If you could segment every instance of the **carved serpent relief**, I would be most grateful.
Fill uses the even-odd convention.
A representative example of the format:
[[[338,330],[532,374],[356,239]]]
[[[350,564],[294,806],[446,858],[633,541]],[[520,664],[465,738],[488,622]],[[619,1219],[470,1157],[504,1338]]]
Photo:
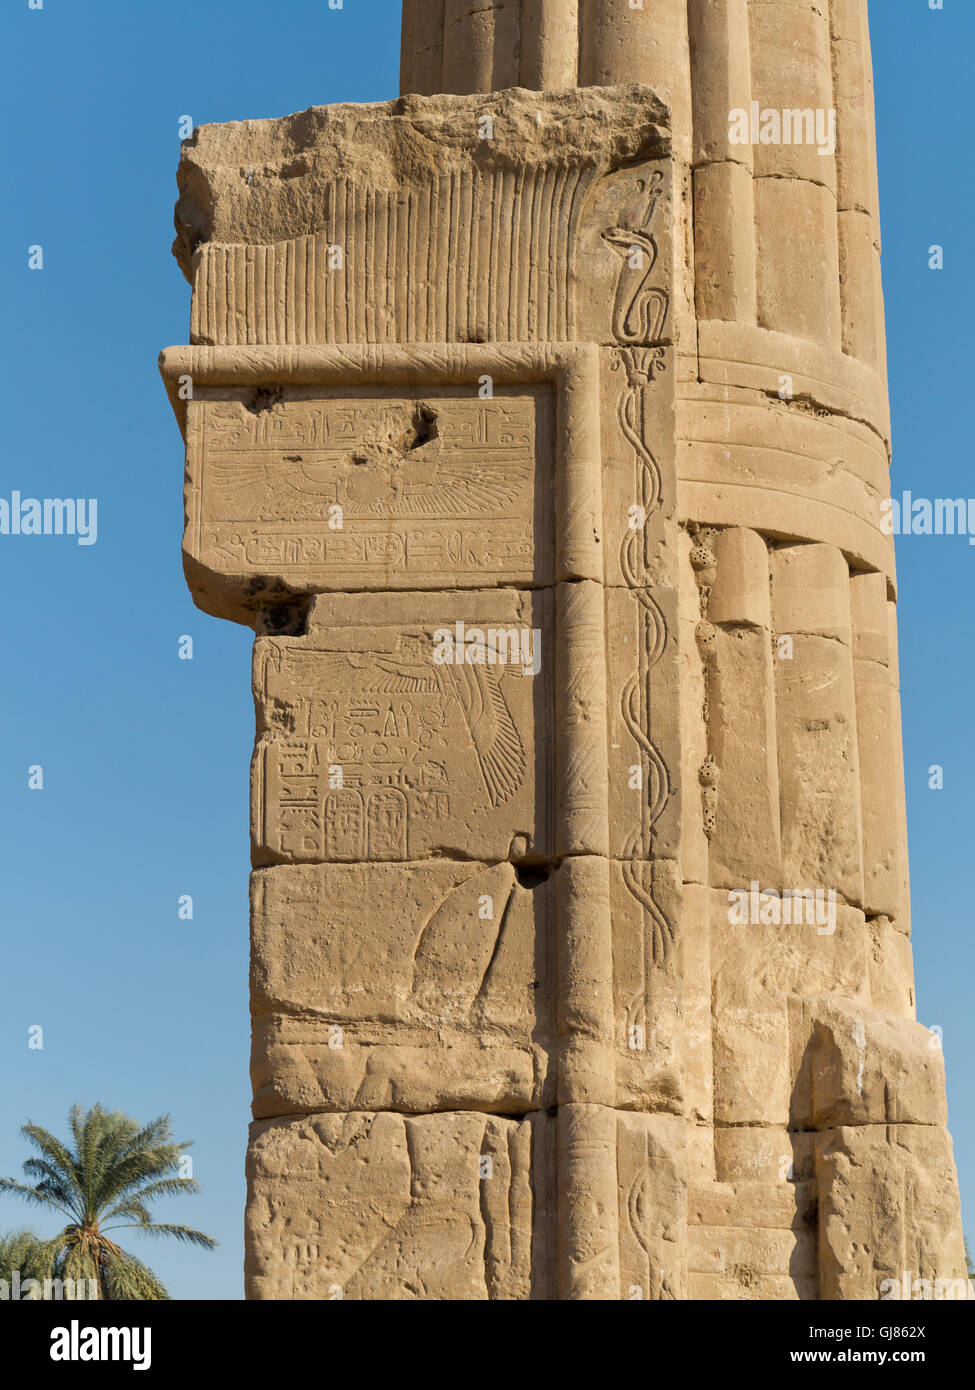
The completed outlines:
[[[603,232],[603,237],[621,256],[623,263],[619,275],[613,313],[613,331],[618,343],[640,345],[655,343],[661,336],[669,305],[669,293],[650,284],[658,257],[658,246],[650,228],[663,191],[663,175],[656,170],[649,179],[639,181],[637,195],[624,207],[617,225]]]
[[[668,292],[650,283],[659,252],[651,227],[663,190],[661,173],[655,172],[649,180],[639,182],[639,195],[623,208],[618,225],[602,234],[624,259],[618,280],[613,323],[618,346],[613,368],[625,374],[625,385],[617,401],[618,426],[633,452],[636,508],[620,544],[620,569],[629,590],[640,609],[641,642],[639,671],[622,691],[621,706],[623,721],[641,752],[645,793],[641,808],[641,823],[628,836],[623,848],[623,877],[628,890],[644,910],[647,925],[646,964],[665,965],[676,939],[677,929],[656,901],[653,883],[652,856],[654,827],[670,797],[672,786],[668,768],[651,735],[650,673],[661,659],[669,639],[665,616],[646,586],[650,520],[662,505],[662,475],[649,441],[649,393],[658,374],[665,369],[665,351],[658,343],[669,308]]]

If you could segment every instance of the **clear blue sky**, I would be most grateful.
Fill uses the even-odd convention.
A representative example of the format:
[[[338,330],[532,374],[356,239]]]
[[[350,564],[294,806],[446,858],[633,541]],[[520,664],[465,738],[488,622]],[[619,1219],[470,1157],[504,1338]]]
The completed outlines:
[[[339,12],[316,0],[198,0],[185,8],[152,0],[45,0],[43,11],[6,0],[0,30],[9,73],[1,94],[7,175],[2,241],[6,410],[0,494],[98,497],[99,541],[87,549],[66,538],[0,538],[0,586],[8,644],[0,697],[0,812],[3,999],[0,1028],[0,1173],[18,1173],[25,1151],[16,1129],[27,1119],[61,1131],[70,1103],[102,1101],[144,1118],[169,1110],[179,1138],[190,1138],[203,1195],[159,1208],[160,1218],[197,1224],[222,1241],[216,1254],[135,1241],[178,1298],[241,1297],[243,1160],[249,1110],[247,986],[248,765],[253,735],[248,632],[194,609],[180,573],[182,446],[154,364],[160,347],[188,340],[189,290],[169,253],[181,116],[198,123],[280,115],[318,103],[385,99],[397,93],[400,0],[347,0]],[[891,385],[895,426],[894,488],[932,497],[975,495],[970,462],[973,189],[968,173],[975,3],[949,0],[938,14],[923,0],[876,0],[872,3]],[[951,1118],[970,1232],[975,1233],[975,1014],[970,1001],[975,970],[970,891],[975,773],[970,717],[973,550],[963,538],[905,537],[898,542],[902,667],[919,1018],[944,1030]],[[43,1222],[6,1197],[0,1200],[0,1228]],[[44,765],[44,792],[27,791],[28,765]],[[945,271],[928,270],[928,246],[945,246]],[[44,246],[44,271],[27,271],[27,247]],[[928,791],[928,767],[944,765],[945,790]],[[193,635],[196,660],[177,660],[180,635]],[[195,919],[178,920],[178,897],[193,894]],[[44,1027],[44,1051],[27,1050],[28,1028]]]

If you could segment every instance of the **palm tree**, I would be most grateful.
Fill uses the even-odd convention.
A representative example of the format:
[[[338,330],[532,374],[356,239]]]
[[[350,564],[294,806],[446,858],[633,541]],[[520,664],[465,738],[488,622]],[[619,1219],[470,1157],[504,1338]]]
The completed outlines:
[[[41,1156],[32,1156],[22,1164],[27,1183],[11,1178],[0,1179],[0,1192],[16,1193],[32,1204],[55,1209],[68,1218],[68,1224],[46,1245],[55,1261],[58,1278],[93,1281],[100,1298],[108,1300],[167,1300],[169,1294],[152,1270],[110,1238],[107,1231],[132,1229],[211,1249],[217,1244],[210,1236],[187,1226],[154,1223],[146,1204],[156,1199],[200,1191],[198,1182],[178,1176],[182,1154],[190,1145],[172,1143],[170,1116],[162,1116],[143,1126],[119,1111],[108,1112],[99,1104],[88,1110],[75,1105],[68,1116],[73,1144],[65,1144],[41,1127],[29,1123],[20,1131]]]
[[[14,1273],[18,1272],[22,1281],[33,1279],[41,1281],[54,1277],[54,1253],[49,1244],[31,1230],[21,1230],[0,1235],[0,1278],[11,1284]]]

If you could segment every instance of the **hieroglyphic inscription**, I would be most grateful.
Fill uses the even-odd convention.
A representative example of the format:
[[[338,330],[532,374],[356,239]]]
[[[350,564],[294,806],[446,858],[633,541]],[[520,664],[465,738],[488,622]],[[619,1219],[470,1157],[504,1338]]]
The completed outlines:
[[[255,834],[259,847],[275,859],[306,861],[402,861],[444,851],[468,857],[477,844],[487,858],[506,857],[516,836],[543,852],[549,835],[546,798],[538,793],[535,765],[536,720],[549,721],[551,696],[547,670],[534,675],[519,664],[437,664],[434,636],[438,622],[393,628],[333,629],[309,647],[301,641],[269,640],[257,650],[256,688],[268,730],[255,753]]]
[[[548,398],[544,388],[479,400],[474,382],[469,391],[451,390],[418,397],[362,391],[333,396],[294,390],[283,400],[272,392],[225,391],[191,404],[190,418],[198,423],[199,491],[196,550],[213,571],[277,573],[299,580],[305,570],[334,587],[411,587],[445,582],[526,582],[551,576],[551,538],[546,527],[535,533],[535,471],[539,447],[547,449]]]

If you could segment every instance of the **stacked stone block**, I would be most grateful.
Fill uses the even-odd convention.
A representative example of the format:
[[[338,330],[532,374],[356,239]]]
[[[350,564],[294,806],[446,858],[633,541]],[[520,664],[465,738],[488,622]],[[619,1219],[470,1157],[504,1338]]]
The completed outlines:
[[[447,0],[404,0],[401,99],[198,130],[183,148],[175,252],[194,289],[190,346],[163,354],[163,372],[187,442],[186,576],[202,609],[255,627],[256,744],[252,772],[252,978],[254,1121],[248,1158],[247,1281],[250,1298],[397,1299],[878,1298],[884,1280],[959,1278],[964,1260],[938,1038],[915,1022],[892,545],[880,522],[890,466],[869,43],[865,0],[642,0],[499,0],[474,8]],[[766,111],[804,113],[830,141],[732,140],[736,111],[751,131]]]

